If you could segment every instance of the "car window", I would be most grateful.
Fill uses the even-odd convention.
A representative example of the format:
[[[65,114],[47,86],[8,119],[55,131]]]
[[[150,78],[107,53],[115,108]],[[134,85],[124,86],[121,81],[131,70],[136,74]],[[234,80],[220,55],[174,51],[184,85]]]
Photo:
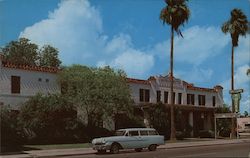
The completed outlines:
[[[129,136],[138,136],[138,134],[139,136],[138,131],[129,131]]]
[[[144,131],[140,131],[140,135],[143,136],[147,136],[148,135],[148,131],[142,130]]]
[[[156,131],[152,130],[148,131],[148,134],[151,135],[158,135],[158,133]]]
[[[125,131],[116,131],[115,134],[115,136],[123,136],[125,133]]]

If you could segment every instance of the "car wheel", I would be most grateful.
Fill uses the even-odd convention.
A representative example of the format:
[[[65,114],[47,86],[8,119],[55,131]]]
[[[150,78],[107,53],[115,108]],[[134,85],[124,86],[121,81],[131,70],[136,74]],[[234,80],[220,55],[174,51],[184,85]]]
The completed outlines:
[[[136,152],[140,152],[144,149],[140,148],[136,148],[135,150]]]
[[[98,154],[102,154],[106,153],[106,150],[97,150]]]
[[[147,148],[151,151],[155,151],[157,147],[157,145],[153,144],[151,145]]]
[[[118,154],[119,152],[119,148],[120,148],[118,144],[113,144],[111,147],[110,152],[114,154]]]

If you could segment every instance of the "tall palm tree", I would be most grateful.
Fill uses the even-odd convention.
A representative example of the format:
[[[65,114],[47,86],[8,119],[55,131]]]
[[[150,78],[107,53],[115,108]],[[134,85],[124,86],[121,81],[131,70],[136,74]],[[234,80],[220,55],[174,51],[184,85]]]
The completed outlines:
[[[239,9],[233,9],[231,12],[231,18],[223,24],[221,28],[223,33],[230,33],[232,42],[231,62],[231,90],[234,90],[234,48],[238,46],[239,36],[245,36],[248,31],[248,21],[246,15]],[[232,136],[235,136],[235,119],[232,119],[232,132],[231,130]],[[232,100],[232,110],[233,114],[235,112],[235,108]]]
[[[171,83],[170,90],[170,95],[171,101],[170,99],[171,111],[170,109],[171,117],[171,133],[170,138],[171,140],[175,140],[176,138],[175,131],[174,110],[173,83],[173,59],[174,39],[174,31],[179,35],[183,37],[179,28],[181,26],[179,25],[184,25],[184,23],[188,21],[190,14],[189,8],[187,7],[186,2],[188,0],[165,0],[166,6],[162,9],[160,14],[160,18],[163,22],[163,24],[167,24],[171,26],[171,41],[170,60],[170,79]]]

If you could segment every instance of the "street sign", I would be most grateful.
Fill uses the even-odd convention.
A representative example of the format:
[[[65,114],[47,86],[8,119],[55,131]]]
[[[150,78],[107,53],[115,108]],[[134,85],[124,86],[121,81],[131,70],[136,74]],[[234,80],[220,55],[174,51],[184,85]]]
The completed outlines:
[[[243,89],[237,89],[235,90],[230,90],[229,92],[231,95],[232,100],[233,104],[232,106],[234,106],[235,112],[238,113],[239,111],[240,105],[241,93],[243,93]]]
[[[230,94],[234,94],[243,93],[244,90],[242,89],[238,89],[234,90],[230,90],[229,92]]]

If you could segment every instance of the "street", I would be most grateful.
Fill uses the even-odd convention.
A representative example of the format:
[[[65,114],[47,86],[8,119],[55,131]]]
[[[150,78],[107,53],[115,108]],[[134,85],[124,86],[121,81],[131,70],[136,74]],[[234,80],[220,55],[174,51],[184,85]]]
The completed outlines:
[[[238,158],[236,157],[243,158],[250,158],[250,142],[246,142],[244,143],[237,144],[215,145],[211,146],[191,147],[182,148],[164,149],[157,149],[157,151],[151,152],[147,150],[146,149],[141,152],[136,152],[133,150],[120,151],[120,153],[118,154],[112,154],[108,153],[100,155],[98,154],[79,155],[75,156],[65,156],[67,157],[74,158],[118,158],[116,157],[123,158],[164,158],[168,157],[175,158],[188,158],[205,157],[209,158],[214,157],[229,157]],[[66,158],[64,156],[60,158]]]

